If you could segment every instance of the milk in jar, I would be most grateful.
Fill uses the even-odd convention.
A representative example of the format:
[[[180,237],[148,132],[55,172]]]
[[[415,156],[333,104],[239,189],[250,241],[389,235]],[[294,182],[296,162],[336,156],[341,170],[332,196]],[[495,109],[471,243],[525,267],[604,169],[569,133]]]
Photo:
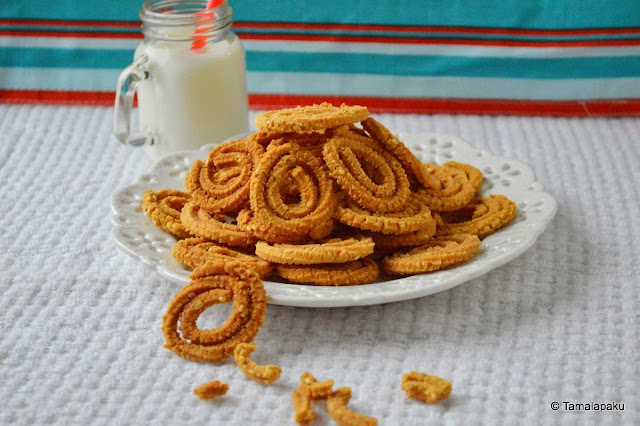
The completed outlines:
[[[129,144],[143,146],[151,158],[155,160],[171,152],[197,149],[203,145],[249,132],[245,53],[242,44],[231,30],[231,11],[226,1],[207,15],[202,13],[207,1],[185,1],[149,0],[144,3],[140,15],[143,23],[142,28],[145,38],[135,51],[133,71],[129,74],[138,96],[139,132],[132,136],[128,135]],[[168,7],[173,3],[177,9],[170,13]],[[157,3],[163,7],[156,11]],[[119,116],[116,110],[116,125]]]

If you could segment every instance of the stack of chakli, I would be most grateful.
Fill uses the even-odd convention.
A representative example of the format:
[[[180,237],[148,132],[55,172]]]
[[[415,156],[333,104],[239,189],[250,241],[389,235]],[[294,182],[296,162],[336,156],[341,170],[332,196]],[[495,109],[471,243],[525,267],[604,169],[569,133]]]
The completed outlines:
[[[272,111],[258,115],[254,123],[258,130],[245,138],[224,143],[211,150],[206,159],[195,161],[185,180],[186,192],[170,189],[144,193],[143,208],[155,223],[178,238],[172,252],[177,261],[189,268],[195,268],[210,261],[232,259],[250,266],[262,277],[272,277],[293,283],[320,285],[355,285],[371,283],[379,277],[380,269],[389,276],[425,273],[467,261],[480,248],[480,239],[511,221],[516,215],[515,204],[502,195],[478,196],[483,178],[481,172],[471,165],[453,162],[440,165],[423,163],[383,125],[371,117],[366,107],[324,104]]]

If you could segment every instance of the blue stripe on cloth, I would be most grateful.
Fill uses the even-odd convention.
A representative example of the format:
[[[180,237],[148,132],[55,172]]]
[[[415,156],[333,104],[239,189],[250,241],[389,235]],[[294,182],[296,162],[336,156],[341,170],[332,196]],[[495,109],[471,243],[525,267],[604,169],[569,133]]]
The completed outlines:
[[[247,68],[251,71],[317,72],[328,73],[350,73],[418,76],[424,75],[433,76],[486,77],[515,78],[596,78],[640,76],[640,57],[555,58],[551,59],[495,57],[431,56],[360,54],[284,52],[249,52],[247,54]]]
[[[413,0],[397,0],[393,2],[381,2],[377,0],[330,0],[306,2],[291,0],[261,0],[258,6],[252,0],[229,0],[234,12],[234,19],[238,21],[305,22],[340,22],[408,25],[444,25],[486,27],[551,29],[556,28],[584,28],[640,26],[640,2],[633,0],[611,0],[605,2],[601,0],[548,0],[512,1],[478,0],[471,1]],[[142,2],[138,0],[83,0],[41,0],[15,1],[3,0],[0,5],[0,16],[25,19],[102,20],[135,21]]]
[[[440,76],[547,79],[570,78],[604,78],[640,76],[640,56],[618,57],[528,58],[444,56],[388,55],[361,53],[319,53],[297,52],[247,51],[247,69],[251,71],[308,72],[323,73],[396,75],[401,76]],[[24,48],[0,47],[0,66],[84,68],[122,69],[132,61],[133,54],[131,50],[114,49],[108,50],[37,48]]]
[[[111,33],[132,34],[141,35],[141,29],[136,27],[131,28],[114,25],[115,26],[101,26],[79,25],[70,25],[70,22],[63,26],[55,25],[14,25],[0,25],[0,29],[6,31],[41,31],[50,33],[63,32],[76,32],[89,34],[107,32]]]
[[[133,50],[112,49],[108,50],[102,50],[50,48],[24,48],[0,47],[0,66],[33,67],[90,68],[110,68],[121,69],[129,65],[133,58]]]

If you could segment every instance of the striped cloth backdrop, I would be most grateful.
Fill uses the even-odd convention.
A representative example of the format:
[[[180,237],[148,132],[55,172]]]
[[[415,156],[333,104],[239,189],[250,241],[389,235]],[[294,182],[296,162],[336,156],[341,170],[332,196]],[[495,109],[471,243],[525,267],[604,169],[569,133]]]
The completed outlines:
[[[311,2],[279,0],[229,0],[234,12],[234,30],[243,42],[247,53],[248,83],[251,107],[261,109],[328,101],[365,104],[375,111],[430,113],[472,113],[538,115],[611,116],[640,115],[640,0],[501,0],[397,0],[389,3],[372,0],[330,0]],[[94,0],[18,1],[2,0],[0,7],[0,103],[37,102],[111,105],[119,72],[131,62],[134,48],[142,40],[137,16],[142,0]]]

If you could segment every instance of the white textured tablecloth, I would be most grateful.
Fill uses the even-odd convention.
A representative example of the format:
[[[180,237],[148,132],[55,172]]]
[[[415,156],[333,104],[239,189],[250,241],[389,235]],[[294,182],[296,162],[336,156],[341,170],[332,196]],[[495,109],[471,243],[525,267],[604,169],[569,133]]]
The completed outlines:
[[[218,365],[189,362],[162,347],[161,316],[179,287],[122,253],[110,238],[109,199],[112,192],[145,172],[149,165],[141,151],[122,147],[112,137],[110,108],[0,105],[0,244],[0,424],[151,424],[274,425],[293,424],[291,393],[303,372],[310,371],[320,380],[333,378],[337,385],[353,388],[352,409],[378,418],[381,425],[466,424],[640,424],[639,278],[640,274],[640,119],[566,119],[502,117],[378,115],[392,131],[448,133],[462,137],[478,148],[527,162],[559,204],[558,214],[533,247],[517,259],[483,276],[445,292],[420,299],[370,307],[318,309],[269,306],[265,323],[255,341],[261,346],[253,358],[260,363],[277,363],[284,369],[281,379],[269,388],[249,380],[229,360]],[[454,387],[450,399],[432,406],[408,399],[400,388],[401,375],[414,369],[450,379]],[[215,378],[230,384],[229,394],[217,401],[200,402],[191,392],[194,387]],[[566,411],[566,403],[624,403],[624,412]],[[316,405],[319,425],[333,423],[321,405]],[[219,323],[229,311],[209,313],[210,324]],[[550,409],[553,401],[561,403],[559,411]]]

